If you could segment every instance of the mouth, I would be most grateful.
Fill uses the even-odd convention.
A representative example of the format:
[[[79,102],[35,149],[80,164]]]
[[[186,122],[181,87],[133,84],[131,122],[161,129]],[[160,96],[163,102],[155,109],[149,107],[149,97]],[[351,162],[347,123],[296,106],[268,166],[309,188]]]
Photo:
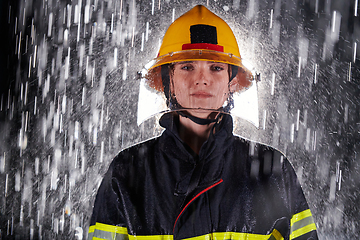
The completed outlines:
[[[196,98],[209,98],[213,97],[213,95],[207,92],[201,91],[196,92],[189,95]]]

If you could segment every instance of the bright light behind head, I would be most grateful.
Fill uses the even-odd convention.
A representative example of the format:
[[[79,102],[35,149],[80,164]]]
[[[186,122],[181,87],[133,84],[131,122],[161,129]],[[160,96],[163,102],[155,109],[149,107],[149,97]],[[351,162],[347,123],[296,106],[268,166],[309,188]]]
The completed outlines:
[[[259,126],[259,119],[258,98],[258,94],[256,81],[255,79],[252,85],[249,89],[248,89],[239,93],[234,93],[233,97],[234,103],[234,107],[231,111],[231,114],[235,116],[239,117],[248,121],[258,128]],[[242,59],[242,64],[248,69],[252,72],[253,76],[257,75],[256,74],[254,66],[249,62],[246,61]]]
[[[252,86],[247,90],[240,93],[234,93],[233,97],[234,103],[234,108],[231,110],[231,114],[235,116],[239,117],[252,123],[252,124],[258,128],[259,126],[258,100],[257,93],[257,86],[255,82],[254,82]]]
[[[151,117],[159,113],[166,111],[167,109],[165,97],[162,93],[158,92],[155,90],[146,85],[146,79],[142,78],[140,83],[139,94],[138,104],[137,123],[139,125],[146,120]]]

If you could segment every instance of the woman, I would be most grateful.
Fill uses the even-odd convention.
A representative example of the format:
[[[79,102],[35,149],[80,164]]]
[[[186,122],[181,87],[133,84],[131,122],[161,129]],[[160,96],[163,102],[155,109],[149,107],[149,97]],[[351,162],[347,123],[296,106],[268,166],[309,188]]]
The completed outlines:
[[[252,75],[242,64],[236,40],[229,26],[220,18],[202,6],[196,6],[173,23],[166,32],[159,54],[147,76],[149,86],[164,93],[171,112],[164,114],[160,120],[160,125],[166,129],[161,136],[126,149],[119,153],[110,166],[98,191],[89,231],[89,239],[126,239],[130,238],[153,239],[183,239],[187,238],[208,239],[317,239],[316,228],[309,208],[291,165],[280,152],[269,147],[244,140],[232,134],[232,119],[229,113],[233,103],[232,98],[233,93],[248,88],[252,81]]]

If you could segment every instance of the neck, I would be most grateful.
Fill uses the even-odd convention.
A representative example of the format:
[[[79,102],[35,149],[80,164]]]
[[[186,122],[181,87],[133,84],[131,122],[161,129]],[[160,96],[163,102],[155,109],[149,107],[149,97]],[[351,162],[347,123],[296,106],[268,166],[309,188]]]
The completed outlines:
[[[197,154],[199,154],[200,149],[203,144],[208,138],[210,134],[210,132],[214,123],[212,123],[205,125],[200,125],[194,122],[188,118],[181,116],[179,116],[179,120],[180,124],[179,129],[179,135],[182,140]]]

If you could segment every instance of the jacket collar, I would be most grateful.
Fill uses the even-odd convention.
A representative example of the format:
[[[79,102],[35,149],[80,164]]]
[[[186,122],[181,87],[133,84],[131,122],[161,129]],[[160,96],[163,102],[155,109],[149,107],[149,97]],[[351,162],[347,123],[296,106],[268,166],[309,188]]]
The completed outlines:
[[[221,138],[232,136],[233,124],[232,118],[231,115],[227,114],[222,114],[220,119],[221,120],[214,124],[215,132],[211,131],[209,138],[204,144],[205,146],[207,142],[211,142],[215,140],[218,141],[223,139]],[[179,141],[183,143],[183,142],[180,137],[178,132],[179,120],[179,115],[175,112],[170,112],[165,114],[159,119],[160,126],[164,127],[164,128],[176,137]]]
[[[195,178],[191,176],[194,174],[198,174],[199,164],[202,164],[199,182],[197,183],[197,187],[205,187],[219,180],[221,177],[223,166],[225,160],[224,155],[227,149],[233,143],[233,136],[232,132],[233,126],[232,117],[227,114],[223,114],[221,120],[214,124],[214,131],[211,131],[209,138],[201,147],[199,155],[195,154],[190,147],[185,144],[181,139],[178,132],[179,119],[177,113],[166,113],[161,118],[159,124],[167,130],[163,133],[165,146],[163,150],[166,155],[172,159],[182,161],[184,169],[181,174],[181,179],[179,179],[176,185],[175,193],[180,194],[184,194],[189,192],[188,187],[194,184],[190,182]],[[189,162],[193,167],[189,168]]]

